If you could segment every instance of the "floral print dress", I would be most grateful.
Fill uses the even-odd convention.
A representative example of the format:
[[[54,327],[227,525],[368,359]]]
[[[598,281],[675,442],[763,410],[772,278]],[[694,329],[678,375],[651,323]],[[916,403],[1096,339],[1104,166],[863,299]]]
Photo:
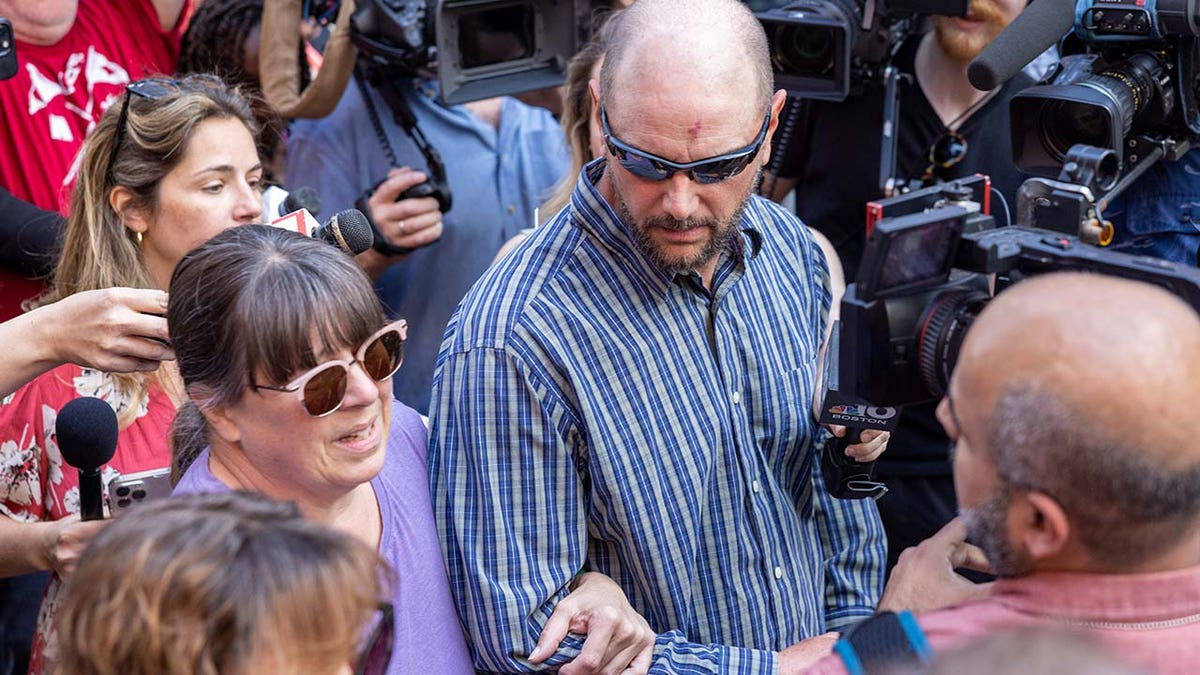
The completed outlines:
[[[0,515],[22,522],[55,521],[79,512],[78,471],[63,462],[55,436],[57,412],[70,400],[86,396],[103,398],[120,414],[135,401],[116,390],[111,376],[103,372],[68,364],[45,373],[0,402]],[[117,448],[113,458],[102,470],[102,485],[106,494],[109,480],[123,474],[170,466],[169,433],[176,408],[167,394],[157,384],[153,386],[141,404],[132,423],[119,431]],[[52,575],[40,612],[30,663],[30,673],[52,672],[56,642],[51,629],[59,584],[57,576]]]

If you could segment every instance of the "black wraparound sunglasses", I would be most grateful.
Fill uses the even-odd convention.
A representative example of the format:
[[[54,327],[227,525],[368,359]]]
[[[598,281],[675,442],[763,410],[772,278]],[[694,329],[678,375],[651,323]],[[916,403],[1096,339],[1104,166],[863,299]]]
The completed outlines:
[[[708,184],[724,181],[742,172],[757,154],[765,139],[770,120],[770,108],[765,115],[763,124],[755,140],[749,145],[729,153],[688,163],[677,163],[637,148],[616,138],[609,125],[605,108],[600,106],[602,132],[609,151],[624,169],[634,175],[647,180],[660,181],[668,179],[678,172],[684,172],[697,183]]]

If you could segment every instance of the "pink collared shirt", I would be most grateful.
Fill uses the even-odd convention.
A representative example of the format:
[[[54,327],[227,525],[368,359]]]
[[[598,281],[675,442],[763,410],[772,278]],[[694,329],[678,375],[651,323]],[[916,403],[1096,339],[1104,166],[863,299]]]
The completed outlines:
[[[1200,667],[1200,566],[1170,572],[1126,575],[1047,573],[996,581],[988,598],[923,614],[918,620],[935,653],[961,645],[974,639],[1017,627],[1078,628],[1091,631],[1128,663],[1148,667],[1155,673],[1190,675]],[[809,675],[847,673],[838,655],[827,657],[808,671]]]

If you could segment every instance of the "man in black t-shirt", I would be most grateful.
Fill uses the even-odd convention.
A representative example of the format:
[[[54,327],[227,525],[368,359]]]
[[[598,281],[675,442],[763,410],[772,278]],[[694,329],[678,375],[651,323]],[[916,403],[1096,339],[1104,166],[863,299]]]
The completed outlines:
[[[968,63],[1025,8],[1026,0],[972,0],[968,18],[934,17],[932,31],[912,37],[900,48],[895,65],[904,76],[899,86],[899,115],[895,177],[903,180],[949,180],[978,173],[988,174],[1010,210],[1015,210],[1015,196],[1023,177],[1012,162],[1009,128],[1009,98],[1034,82],[1023,72],[992,92],[974,90],[965,76]],[[785,151],[776,180],[763,181],[773,197],[781,198],[795,186],[797,214],[811,227],[827,236],[839,253],[848,283],[854,281],[865,241],[865,204],[882,197],[879,182],[884,93],[882,84],[869,83],[860,94],[840,103],[809,101],[805,119]],[[891,489],[878,503],[889,541],[889,569],[903,549],[926,539],[957,514],[948,455],[949,441],[934,416],[935,402],[906,408],[888,450],[877,462],[876,473]],[[966,150],[950,167],[931,166],[930,150],[935,144],[961,138],[966,140]],[[992,211],[1000,224],[1007,224],[1003,202],[992,193]]]

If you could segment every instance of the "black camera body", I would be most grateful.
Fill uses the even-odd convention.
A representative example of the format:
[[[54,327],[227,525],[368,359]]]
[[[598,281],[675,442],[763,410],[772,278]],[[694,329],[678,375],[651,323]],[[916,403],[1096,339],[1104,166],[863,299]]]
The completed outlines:
[[[777,86],[797,97],[833,101],[841,101],[858,91],[864,82],[883,80],[883,70],[900,44],[916,29],[917,20],[924,15],[966,16],[970,0],[792,0],[781,6],[755,12],[767,36]]]
[[[1052,271],[1078,271],[1098,273],[1148,282],[1169,289],[1200,312],[1200,269],[1150,257],[1129,255],[1092,246],[1067,233],[1023,226],[993,227],[991,217],[979,208],[981,195],[986,195],[986,178],[977,175],[872,204],[880,218],[872,227],[857,280],[848,287],[841,303],[840,388],[847,397],[877,406],[903,406],[934,400],[943,396],[967,330],[995,293],[1029,276]]]
[[[1159,0],[1155,3],[1121,0],[1075,0],[1075,28],[1061,43],[1062,61],[1051,82],[1019,92],[1011,101],[1013,159],[1023,171],[1040,176],[1055,176],[1066,162],[1067,151],[1075,144],[1084,144],[1116,152],[1124,172],[1148,161],[1178,159],[1200,136],[1200,110],[1196,103],[1197,69],[1200,59],[1200,9],[1190,0]]]

